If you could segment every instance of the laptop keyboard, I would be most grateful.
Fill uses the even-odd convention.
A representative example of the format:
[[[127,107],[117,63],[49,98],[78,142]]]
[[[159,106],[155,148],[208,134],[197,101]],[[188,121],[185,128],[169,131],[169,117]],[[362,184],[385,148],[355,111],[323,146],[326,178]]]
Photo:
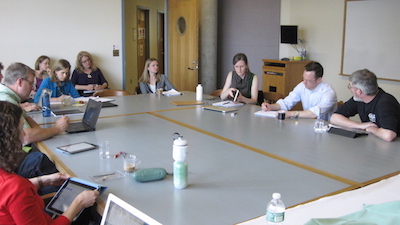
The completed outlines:
[[[88,126],[82,123],[70,123],[68,129],[67,129],[69,132],[80,131],[88,129]]]

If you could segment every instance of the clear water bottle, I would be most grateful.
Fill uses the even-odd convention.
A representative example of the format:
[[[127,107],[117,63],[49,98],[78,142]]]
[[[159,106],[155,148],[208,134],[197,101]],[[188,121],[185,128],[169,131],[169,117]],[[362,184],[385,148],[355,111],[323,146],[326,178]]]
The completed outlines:
[[[175,161],[173,165],[173,179],[174,185],[176,189],[183,189],[187,187],[188,183],[188,165],[186,159],[187,153],[187,149],[188,145],[186,140],[178,133],[174,133],[173,136],[174,141],[173,144],[173,158]]]
[[[266,210],[266,220],[267,220],[269,224],[282,224],[283,220],[284,222],[285,212],[285,208],[284,204],[281,199],[281,194],[279,193],[273,193],[272,198],[272,199],[268,204]]]
[[[196,87],[196,100],[198,101],[202,101],[203,95],[203,86],[202,88],[201,84],[197,84],[199,85]]]
[[[50,97],[48,93],[46,91],[43,95],[42,102],[42,111],[43,117],[49,117],[51,116],[50,105]]]

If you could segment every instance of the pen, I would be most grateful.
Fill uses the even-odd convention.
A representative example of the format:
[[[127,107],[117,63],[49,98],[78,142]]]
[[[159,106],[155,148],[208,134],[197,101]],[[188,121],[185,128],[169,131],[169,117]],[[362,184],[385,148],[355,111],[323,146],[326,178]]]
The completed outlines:
[[[105,177],[115,175],[115,173],[111,173],[107,174],[98,175],[92,176],[95,178]]]
[[[224,103],[222,104],[224,105],[231,103],[228,101]]]
[[[239,90],[237,90],[234,97],[233,102],[236,102],[237,101],[238,93],[239,95]]]

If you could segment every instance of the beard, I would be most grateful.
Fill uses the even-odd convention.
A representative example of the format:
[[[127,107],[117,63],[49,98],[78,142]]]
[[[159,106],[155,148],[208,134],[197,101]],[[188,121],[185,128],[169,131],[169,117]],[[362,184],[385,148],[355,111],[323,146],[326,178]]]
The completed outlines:
[[[353,96],[353,100],[359,102],[363,102],[362,99],[356,96]]]

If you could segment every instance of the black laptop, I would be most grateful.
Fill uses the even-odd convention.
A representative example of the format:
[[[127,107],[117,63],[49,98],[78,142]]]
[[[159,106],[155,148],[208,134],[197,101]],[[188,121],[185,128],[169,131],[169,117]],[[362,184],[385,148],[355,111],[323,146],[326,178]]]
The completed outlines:
[[[102,103],[91,99],[89,99],[83,118],[81,122],[70,123],[68,129],[65,131],[68,133],[77,133],[81,132],[94,131],[96,128],[96,124],[102,107]]]

